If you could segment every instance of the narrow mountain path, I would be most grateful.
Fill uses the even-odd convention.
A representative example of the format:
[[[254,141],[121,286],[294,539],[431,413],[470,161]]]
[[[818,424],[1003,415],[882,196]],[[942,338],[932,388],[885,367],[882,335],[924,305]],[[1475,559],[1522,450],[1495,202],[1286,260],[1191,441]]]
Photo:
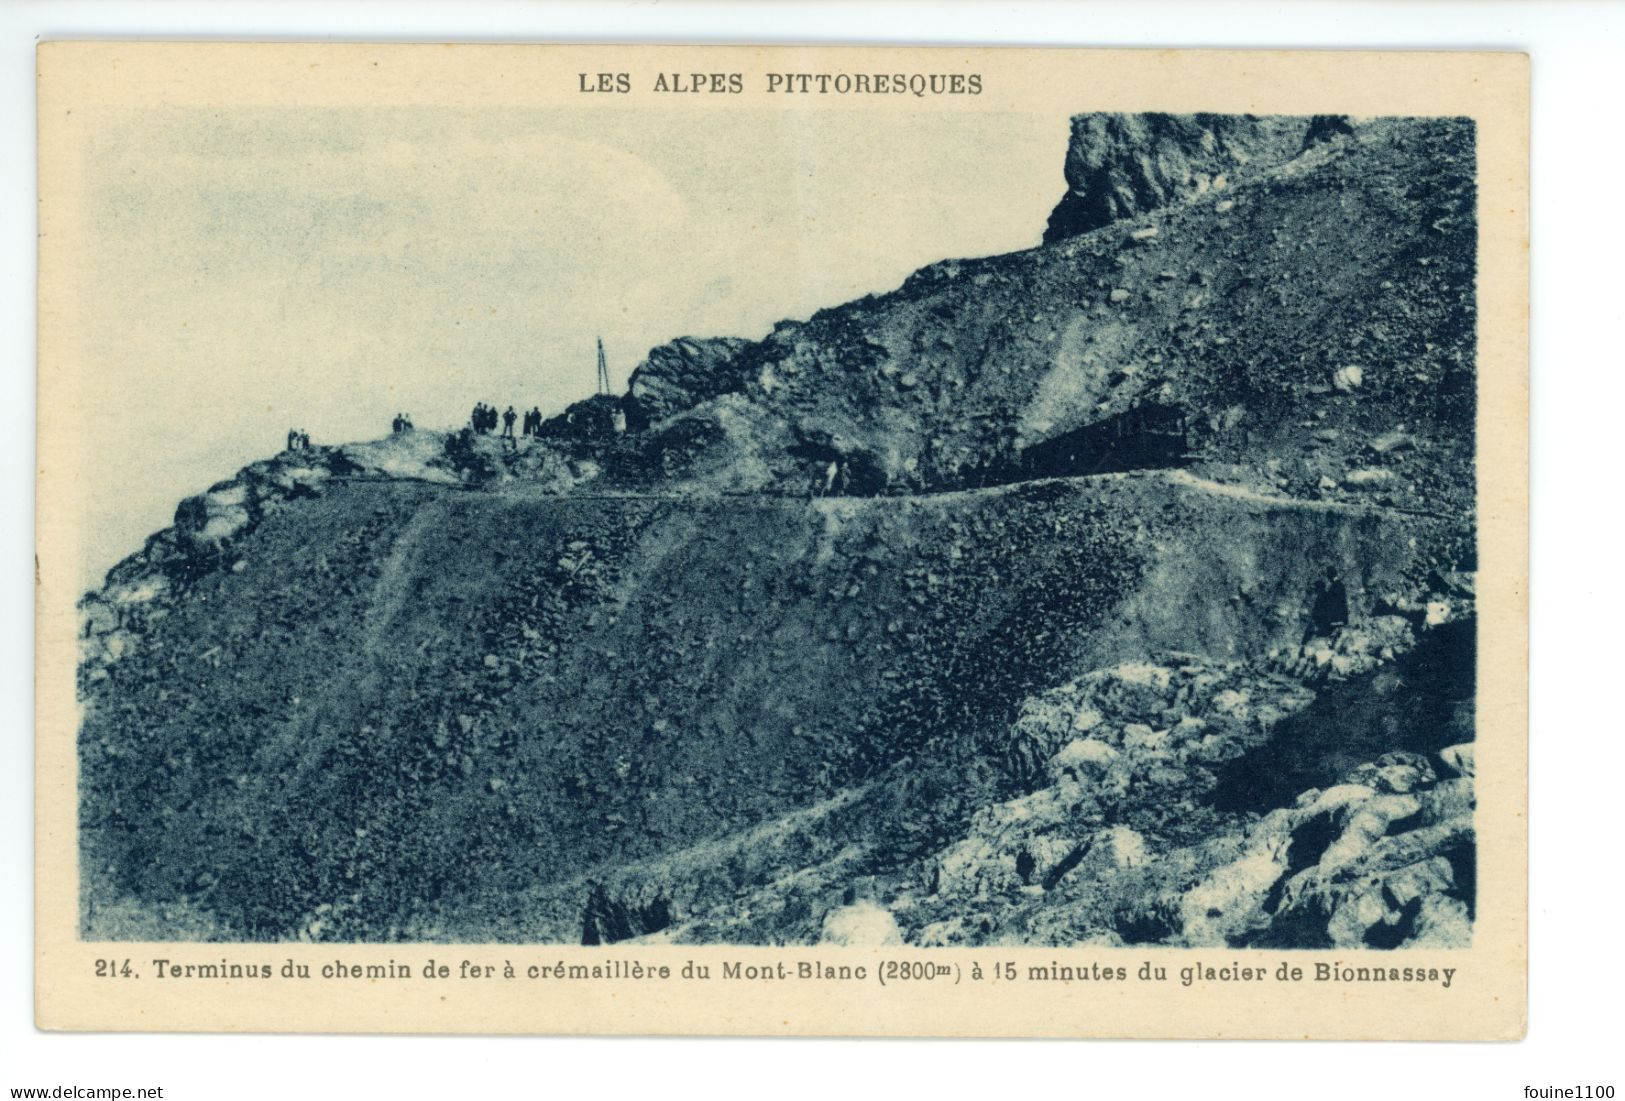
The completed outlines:
[[[847,495],[811,496],[803,493],[687,490],[656,492],[629,490],[592,491],[573,489],[562,493],[552,487],[531,486],[519,481],[486,486],[456,486],[463,492],[488,493],[515,500],[592,501],[632,502],[637,501],[686,502],[717,500],[802,500],[819,507],[852,501],[945,502],[1014,493],[1031,486],[1050,484],[1095,484],[1113,482],[1160,482],[1208,494],[1274,507],[1343,513],[1389,513],[1430,517],[1445,520],[1463,520],[1460,516],[1435,511],[1367,501],[1294,497],[1244,485],[1216,481],[1183,469],[1147,468],[1106,473],[1034,478],[985,486],[928,490],[892,495]]]

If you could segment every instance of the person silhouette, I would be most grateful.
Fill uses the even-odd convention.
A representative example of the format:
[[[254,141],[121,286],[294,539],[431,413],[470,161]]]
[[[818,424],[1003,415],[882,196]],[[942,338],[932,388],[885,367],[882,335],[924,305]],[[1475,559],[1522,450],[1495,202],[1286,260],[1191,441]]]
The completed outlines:
[[[502,415],[503,427],[502,436],[510,439],[514,438],[514,424],[517,418],[514,408],[510,405]]]

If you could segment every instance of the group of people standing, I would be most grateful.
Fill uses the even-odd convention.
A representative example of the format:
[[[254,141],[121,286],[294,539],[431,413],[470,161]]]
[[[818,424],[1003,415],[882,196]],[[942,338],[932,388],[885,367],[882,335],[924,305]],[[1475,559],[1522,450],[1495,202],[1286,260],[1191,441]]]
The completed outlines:
[[[469,423],[475,432],[487,434],[495,430],[500,422],[502,427],[501,437],[514,438],[514,424],[520,417],[511,405],[499,415],[495,407],[479,402],[473,409]],[[527,437],[541,435],[543,416],[538,406],[523,414],[522,434]]]
[[[496,429],[500,417],[496,408],[480,401],[473,409],[470,420],[471,426],[476,433],[486,434]],[[512,437],[512,425],[516,417],[511,405],[501,417],[506,420],[507,427],[503,434]]]
[[[514,439],[514,424],[520,417],[511,405],[500,415],[496,408],[481,402],[474,407],[470,423],[474,431],[483,434],[490,434],[501,424],[501,437]],[[538,406],[523,414],[522,435],[540,437],[543,423],[543,415]],[[287,435],[286,449],[290,451],[309,449],[311,436],[304,430],[290,428]],[[395,415],[391,423],[392,435],[415,431],[411,416],[403,412]]]

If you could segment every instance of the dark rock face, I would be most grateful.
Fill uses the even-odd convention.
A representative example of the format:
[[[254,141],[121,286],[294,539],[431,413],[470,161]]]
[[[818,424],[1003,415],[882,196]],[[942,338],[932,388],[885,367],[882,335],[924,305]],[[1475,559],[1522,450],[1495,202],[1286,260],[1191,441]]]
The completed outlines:
[[[1128,218],[1204,196],[1281,165],[1300,154],[1311,141],[1327,139],[1339,131],[1350,132],[1346,122],[1329,116],[1307,117],[1095,113],[1074,116],[1064,172],[1070,189],[1052,213],[1043,238],[1052,243]]]
[[[704,401],[739,389],[743,382],[738,353],[750,343],[742,339],[721,337],[702,339],[682,338],[652,349],[630,377],[626,406],[629,431],[640,431],[675,414],[694,407]]]
[[[626,398],[606,394],[599,394],[570,404],[562,413],[543,421],[539,436],[544,440],[578,455],[598,457],[626,429]]]

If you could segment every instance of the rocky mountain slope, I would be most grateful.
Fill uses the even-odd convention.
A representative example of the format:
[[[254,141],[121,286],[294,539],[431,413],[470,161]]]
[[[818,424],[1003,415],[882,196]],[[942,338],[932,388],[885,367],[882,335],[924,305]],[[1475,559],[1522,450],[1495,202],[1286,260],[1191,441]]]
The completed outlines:
[[[1473,133],[1460,121],[1083,115],[1074,121],[1066,194],[1037,250],[925,268],[896,291],[781,325],[763,341],[685,339],[651,352],[622,398],[583,402],[515,450],[463,431],[282,454],[181,504],[175,521],[83,601],[81,808],[85,931],[94,937],[367,939],[854,941],[1392,946],[1465,943],[1473,916]]]
[[[645,441],[667,453],[692,451],[696,481],[802,489],[829,457],[850,463],[856,485],[874,492],[956,487],[994,480],[1026,447],[1154,401],[1183,408],[1198,469],[1221,480],[1267,484],[1304,498],[1355,499],[1462,514],[1472,507],[1472,448],[1475,212],[1473,134],[1467,120],[1256,120],[1084,115],[1075,120],[1067,170],[1073,186],[1051,219],[1051,243],[1028,252],[928,266],[893,293],[823,311],[806,322],[785,322],[755,345],[678,343],[654,352],[632,378],[632,394],[659,393]],[[1065,213],[1079,203],[1101,204],[1126,216],[1100,224]],[[1059,237],[1058,219],[1083,231]]]

